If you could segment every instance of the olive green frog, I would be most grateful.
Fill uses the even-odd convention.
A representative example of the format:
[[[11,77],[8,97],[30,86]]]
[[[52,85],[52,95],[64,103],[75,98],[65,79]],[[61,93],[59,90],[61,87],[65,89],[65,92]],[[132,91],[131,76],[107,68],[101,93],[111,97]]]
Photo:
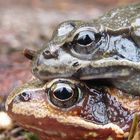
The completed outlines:
[[[140,95],[140,3],[137,3],[126,6],[114,9],[100,17],[91,21],[72,21],[74,20],[64,22],[59,25],[54,32],[51,39],[46,43],[42,49],[36,51],[32,51],[27,49],[24,52],[25,56],[32,60],[32,71],[34,75],[38,78],[43,81],[47,81],[49,79],[58,78],[77,78],[81,80],[93,80],[102,79],[106,80],[112,84],[116,87],[131,94]]]

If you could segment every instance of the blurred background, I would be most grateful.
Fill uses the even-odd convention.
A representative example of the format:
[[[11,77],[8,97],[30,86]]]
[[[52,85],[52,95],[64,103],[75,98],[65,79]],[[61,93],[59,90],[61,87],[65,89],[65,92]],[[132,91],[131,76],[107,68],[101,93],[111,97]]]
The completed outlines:
[[[50,37],[54,29],[57,25],[63,21],[72,19],[81,20],[88,20],[92,19],[97,18],[101,15],[106,11],[115,7],[125,5],[129,3],[136,2],[140,0],[79,0],[4,0],[0,0],[0,140],[7,140],[7,138],[14,140],[15,137],[18,140],[26,140],[26,138],[22,136],[17,135],[18,132],[22,131],[22,128],[16,127],[12,124],[8,125],[2,124],[2,119],[1,112],[5,111],[4,104],[5,100],[7,96],[14,87],[18,86],[28,80],[32,77],[31,71],[31,67],[30,63],[27,59],[23,57],[22,52],[23,48],[39,49]]]

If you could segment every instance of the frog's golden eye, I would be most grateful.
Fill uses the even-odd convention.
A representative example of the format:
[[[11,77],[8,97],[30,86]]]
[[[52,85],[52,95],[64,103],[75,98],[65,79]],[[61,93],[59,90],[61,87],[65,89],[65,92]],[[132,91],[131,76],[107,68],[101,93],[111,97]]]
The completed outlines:
[[[18,95],[18,100],[23,101],[21,102],[26,102],[30,100],[31,98],[31,96],[29,92],[22,92],[22,93]]]
[[[76,34],[73,39],[73,44],[74,44],[73,48],[76,53],[85,54],[89,54],[93,53],[93,52],[98,46],[102,36],[101,33],[96,33],[92,31],[86,30],[84,31],[82,31]]]
[[[47,92],[48,92],[48,97],[52,104],[58,107],[62,108],[66,108],[70,107],[74,105],[82,98],[83,94],[81,92],[80,88],[75,86],[75,85],[71,83],[68,80],[67,82],[63,81],[58,81],[54,83],[53,83],[51,87],[49,88]]]

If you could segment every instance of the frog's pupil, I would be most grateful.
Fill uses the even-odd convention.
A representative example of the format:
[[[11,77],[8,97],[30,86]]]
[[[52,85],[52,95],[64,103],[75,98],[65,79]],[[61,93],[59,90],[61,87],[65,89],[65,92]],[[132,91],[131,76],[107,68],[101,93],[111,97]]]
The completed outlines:
[[[72,90],[65,87],[61,87],[57,89],[53,92],[53,93],[55,97],[61,100],[65,100],[71,97],[73,93],[72,94]]]
[[[95,36],[94,36],[93,32],[87,31],[83,31],[78,34],[76,36],[77,40],[76,38],[78,44],[81,45],[87,45],[94,41],[95,40]]]

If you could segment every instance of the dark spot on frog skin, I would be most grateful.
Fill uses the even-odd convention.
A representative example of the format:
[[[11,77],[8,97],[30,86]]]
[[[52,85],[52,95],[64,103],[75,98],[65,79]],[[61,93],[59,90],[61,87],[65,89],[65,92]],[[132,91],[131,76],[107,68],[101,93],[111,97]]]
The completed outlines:
[[[78,61],[76,62],[75,62],[71,65],[74,67],[76,67],[80,65]]]

